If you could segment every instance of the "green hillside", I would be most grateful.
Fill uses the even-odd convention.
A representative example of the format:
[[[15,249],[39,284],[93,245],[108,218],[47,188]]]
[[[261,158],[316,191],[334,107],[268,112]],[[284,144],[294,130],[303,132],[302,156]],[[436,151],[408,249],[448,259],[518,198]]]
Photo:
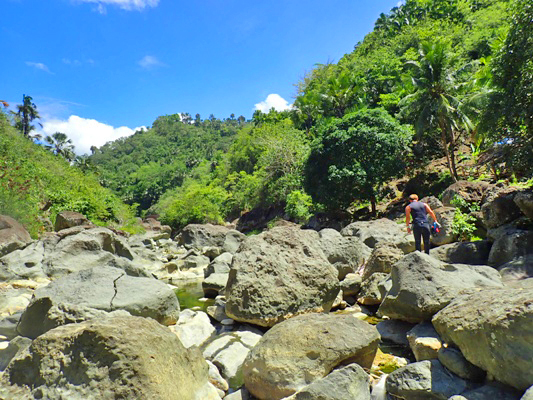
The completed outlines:
[[[121,228],[132,229],[134,224],[133,212],[110,190],[102,187],[95,176],[83,173],[80,169],[70,165],[63,157],[57,156],[22,135],[9,124],[5,115],[0,113],[0,214],[6,214],[18,219],[27,229],[34,238],[45,229],[46,219],[53,223],[58,212],[65,210],[77,211],[85,215],[96,224],[114,225]]]

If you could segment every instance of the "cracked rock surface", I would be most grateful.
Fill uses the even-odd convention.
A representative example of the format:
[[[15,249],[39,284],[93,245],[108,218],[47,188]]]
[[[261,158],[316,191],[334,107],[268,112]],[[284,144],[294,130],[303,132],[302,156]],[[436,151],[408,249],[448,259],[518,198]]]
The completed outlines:
[[[96,267],[72,274],[56,280],[47,286],[36,290],[33,299],[22,316],[17,329],[22,336],[35,337],[56,326],[74,322],[79,322],[92,318],[97,314],[122,310],[126,311],[132,315],[152,318],[164,325],[175,324],[179,316],[180,307],[175,294],[167,285],[153,278],[135,277],[129,276],[121,269],[109,267]]]

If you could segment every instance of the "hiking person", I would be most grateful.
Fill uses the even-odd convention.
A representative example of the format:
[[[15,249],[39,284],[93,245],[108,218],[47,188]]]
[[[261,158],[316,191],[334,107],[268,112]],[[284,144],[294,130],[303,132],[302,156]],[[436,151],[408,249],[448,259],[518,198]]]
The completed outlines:
[[[412,215],[413,223],[413,231],[416,250],[421,251],[421,238],[423,239],[424,245],[424,250],[428,255],[430,251],[430,228],[427,216],[428,213],[439,226],[437,219],[433,211],[428,204],[418,201],[418,196],[412,193],[409,197],[410,204],[406,206],[405,210],[406,216],[406,222],[408,233],[411,233],[410,223]]]

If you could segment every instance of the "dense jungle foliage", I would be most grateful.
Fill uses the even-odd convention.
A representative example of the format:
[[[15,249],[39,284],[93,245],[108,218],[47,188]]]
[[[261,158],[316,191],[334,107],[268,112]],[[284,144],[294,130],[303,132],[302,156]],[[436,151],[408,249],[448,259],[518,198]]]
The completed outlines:
[[[150,128],[92,150],[92,156],[77,158],[74,162],[86,177],[63,161],[64,170],[77,175],[67,178],[71,185],[89,187],[97,179],[140,214],[158,213],[162,221],[177,229],[189,223],[224,222],[256,207],[280,207],[294,220],[304,221],[314,212],[326,210],[349,210],[355,205],[370,204],[373,211],[382,197],[386,183],[400,176],[412,176],[438,157],[445,160],[450,181],[461,179],[531,179],[533,174],[533,6],[529,0],[406,0],[402,5],[380,15],[372,32],[336,63],[318,64],[297,84],[294,104],[290,111],[256,112],[250,121],[233,115],[226,119],[192,117],[186,113],[158,117]],[[117,199],[96,186],[86,201],[81,194],[54,203],[54,207],[71,207],[101,221],[116,218]],[[50,187],[43,174],[35,185],[47,193],[41,199],[56,199],[59,186]],[[32,137],[24,113],[19,113],[15,124],[24,137]],[[60,145],[55,154],[64,155],[66,137],[49,138],[49,148],[55,143]],[[4,121],[0,144],[14,134]],[[38,147],[27,141],[26,151],[39,152]],[[85,208],[71,205],[75,200],[89,202]],[[21,173],[17,183],[34,175]],[[9,145],[0,148],[5,155]]]

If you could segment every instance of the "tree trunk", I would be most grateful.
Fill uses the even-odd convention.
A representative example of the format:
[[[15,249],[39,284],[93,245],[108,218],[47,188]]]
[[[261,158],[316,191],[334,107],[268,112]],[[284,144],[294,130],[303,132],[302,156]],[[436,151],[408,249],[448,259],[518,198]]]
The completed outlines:
[[[452,167],[449,150],[446,138],[446,129],[441,122],[441,134],[442,146],[443,146],[446,157],[448,167],[452,178],[454,182],[457,182],[456,172],[454,175],[454,170]]]
[[[455,153],[456,147],[455,136],[453,131],[452,129],[451,136],[451,141],[450,145],[451,149],[450,155],[451,167],[451,171],[454,178],[454,181],[458,181],[459,177],[457,170],[455,159]]]

